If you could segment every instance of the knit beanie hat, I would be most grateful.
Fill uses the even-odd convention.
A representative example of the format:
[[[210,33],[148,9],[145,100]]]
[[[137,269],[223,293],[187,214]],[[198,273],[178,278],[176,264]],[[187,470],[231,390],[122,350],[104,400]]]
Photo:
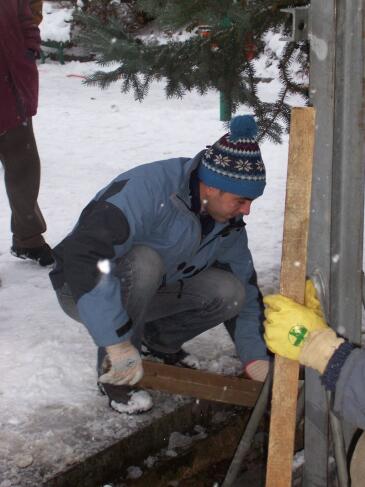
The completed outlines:
[[[252,115],[235,116],[230,123],[230,132],[221,137],[213,146],[208,146],[204,152],[199,166],[198,173],[199,179],[208,186],[214,187],[226,192],[232,193],[247,198],[254,199],[262,195],[266,184],[265,167],[261,157],[261,153],[257,141],[257,125]]]

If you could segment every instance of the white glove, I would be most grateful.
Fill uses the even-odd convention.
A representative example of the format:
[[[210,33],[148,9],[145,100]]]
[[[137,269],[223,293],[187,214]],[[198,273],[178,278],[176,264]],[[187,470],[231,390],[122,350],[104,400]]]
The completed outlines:
[[[267,376],[269,369],[269,361],[260,359],[261,360],[254,360],[248,363],[244,368],[244,374],[250,379],[262,382],[264,382]]]
[[[129,341],[124,342],[106,347],[106,351],[112,367],[105,373],[99,377],[100,382],[116,385],[134,385],[142,378],[143,374],[142,360],[138,351]]]

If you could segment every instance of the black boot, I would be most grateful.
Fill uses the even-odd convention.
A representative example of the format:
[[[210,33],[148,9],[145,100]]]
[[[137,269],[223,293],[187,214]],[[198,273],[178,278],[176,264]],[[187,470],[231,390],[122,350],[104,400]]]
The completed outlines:
[[[120,413],[126,413],[131,415],[138,414],[149,411],[153,407],[152,396],[146,391],[141,389],[137,386],[121,385],[116,385],[98,382],[98,386],[102,394],[106,395],[109,400],[109,406],[114,410]]]
[[[148,359],[149,357],[156,358],[164,363],[168,365],[172,365],[195,369],[199,368],[195,358],[191,355],[184,351],[182,348],[176,352],[162,352],[155,349],[153,347],[150,343],[146,343],[145,338],[143,342],[142,352],[142,356]]]
[[[17,247],[13,245],[10,250],[11,254],[16,257],[23,259],[28,259],[32,260],[36,262],[43,267],[48,266],[54,263],[54,260],[51,249],[47,243],[45,243],[41,246],[32,248],[25,248]]]

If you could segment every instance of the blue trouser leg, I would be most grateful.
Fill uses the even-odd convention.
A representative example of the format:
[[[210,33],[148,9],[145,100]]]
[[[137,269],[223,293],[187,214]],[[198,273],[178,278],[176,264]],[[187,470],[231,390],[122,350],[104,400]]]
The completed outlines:
[[[145,318],[146,322],[144,329],[144,335],[146,342],[151,344],[154,349],[163,352],[177,352],[185,342],[225,321],[232,319],[237,316],[244,303],[244,290],[242,285],[232,273],[212,267],[189,279],[184,280],[182,290],[177,282],[159,290],[147,310]]]

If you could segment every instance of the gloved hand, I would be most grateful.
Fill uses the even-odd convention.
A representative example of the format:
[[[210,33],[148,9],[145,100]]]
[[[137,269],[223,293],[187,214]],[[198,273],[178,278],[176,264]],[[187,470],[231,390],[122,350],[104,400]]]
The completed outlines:
[[[339,346],[345,341],[343,338],[339,338],[333,330],[329,327],[326,329],[316,330],[309,333],[303,344],[299,357],[299,362],[304,365],[312,368],[323,374],[330,359]]]
[[[244,368],[244,374],[250,379],[262,382],[264,382],[268,373],[269,369],[269,361],[260,359],[261,360],[254,360],[246,364]]]
[[[329,329],[323,318],[318,314],[318,310],[309,309],[284,296],[278,294],[276,295],[269,295],[264,298],[265,307],[265,331],[264,338],[269,349],[273,352],[290,359],[294,360],[298,360],[304,340],[311,331]]]
[[[106,347],[106,351],[111,365],[110,370],[99,377],[100,382],[116,385],[134,385],[143,377],[143,370],[141,357],[137,349],[128,341]]]

